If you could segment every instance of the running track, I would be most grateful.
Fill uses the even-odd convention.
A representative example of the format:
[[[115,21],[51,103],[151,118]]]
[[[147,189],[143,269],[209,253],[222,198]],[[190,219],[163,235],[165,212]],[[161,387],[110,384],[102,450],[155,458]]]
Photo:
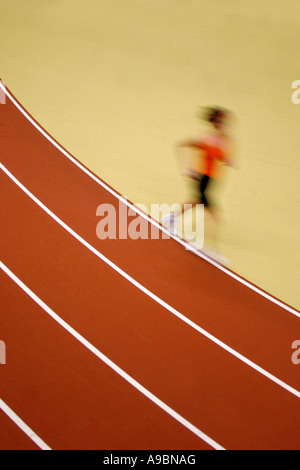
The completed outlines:
[[[99,240],[96,235],[96,210],[100,203],[112,203],[117,210],[127,210],[130,204],[85,168],[61,147],[31,118],[7,90],[6,105],[0,105],[1,183],[0,236],[1,340],[6,342],[8,364],[0,366],[1,381],[0,396],[1,449],[293,449],[300,449],[300,367],[292,364],[292,342],[300,338],[300,314],[219,265],[185,250],[181,240],[162,237],[163,230],[152,220],[148,229],[154,224],[160,234],[159,240]]]

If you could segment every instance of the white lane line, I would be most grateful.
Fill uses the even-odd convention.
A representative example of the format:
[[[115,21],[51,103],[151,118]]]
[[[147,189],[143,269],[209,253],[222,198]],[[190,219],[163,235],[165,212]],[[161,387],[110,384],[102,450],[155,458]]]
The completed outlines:
[[[60,219],[38,199],[13,175],[12,175],[1,162],[0,167],[9,178],[26,194],[43,210],[62,227],[70,234],[94,254],[141,291],[167,310],[172,314],[203,335],[226,351],[275,383],[296,396],[300,399],[300,392],[265,370],[223,342],[212,335],[175,309],[145,287],[116,265],[99,251],[98,251],[91,245]]]
[[[0,409],[19,427],[40,449],[45,450],[53,450],[24,422],[2,399],[0,399]]]
[[[30,297],[51,317],[84,346],[135,388],[155,404],[188,429],[216,450],[225,450],[224,448],[175,411],[138,382],[112,361],[74,329],[60,317],[33,292],[5,265],[0,260],[0,268]]]
[[[16,100],[13,96],[7,89],[5,85],[0,80],[0,87],[7,96],[16,107],[33,126],[50,142],[64,155],[92,179],[115,197],[141,216],[143,217],[150,223],[182,245],[194,253],[234,279],[277,305],[300,318],[300,312],[284,303],[260,289],[258,287],[229,270],[224,266],[215,261],[204,253],[191,248],[189,244],[179,237],[171,235],[164,227],[122,196],[106,184],[78,161],[50,136],[28,113]]]

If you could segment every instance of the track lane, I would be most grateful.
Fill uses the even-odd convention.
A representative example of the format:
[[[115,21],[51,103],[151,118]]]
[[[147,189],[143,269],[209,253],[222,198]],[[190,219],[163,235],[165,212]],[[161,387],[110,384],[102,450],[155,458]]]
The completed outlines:
[[[100,349],[145,386],[209,435],[222,442],[225,448],[297,447],[299,431],[298,426],[299,400],[228,355],[156,304],[102,263],[55,223],[7,178],[2,175],[0,179],[6,203],[1,209],[1,222],[4,229],[1,235],[1,254],[9,268],[17,275],[48,304]],[[111,286],[119,294],[108,295]],[[281,424],[285,430],[283,436]]]
[[[116,199],[92,180],[71,162],[38,132],[21,114],[8,99],[7,104],[1,108],[2,115],[1,138],[4,150],[1,159],[16,176],[53,211],[96,248],[100,250],[114,262],[165,301],[226,343],[294,387],[299,389],[299,373],[289,359],[291,345],[299,328],[299,319],[249,289],[185,250],[172,240],[117,240],[102,242],[96,238],[96,208],[100,202],[112,203],[119,211],[119,204]],[[268,346],[264,343],[268,336]]]
[[[38,429],[40,435],[53,450],[66,449],[158,449],[162,448],[179,449],[183,447],[189,449],[210,449],[212,448],[143,396],[83,346],[55,322],[1,270],[0,274],[1,294],[3,300],[2,331],[10,348],[9,361],[6,368],[1,375],[1,393],[9,402],[11,407],[34,429]],[[9,446],[9,441],[3,436],[3,447]]]

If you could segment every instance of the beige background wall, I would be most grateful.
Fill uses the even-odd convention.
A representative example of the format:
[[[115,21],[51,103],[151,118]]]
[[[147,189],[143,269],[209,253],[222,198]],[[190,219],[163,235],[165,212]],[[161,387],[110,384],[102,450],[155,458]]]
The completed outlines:
[[[299,309],[299,247],[300,105],[291,104],[292,82],[300,77],[300,0],[152,0],[26,0],[0,0],[1,78],[33,116],[66,148],[93,171],[134,202],[146,204],[150,208],[151,203],[172,203],[181,201],[187,197],[186,183],[179,173],[174,156],[174,145],[177,141],[198,131],[198,123],[195,116],[200,106],[218,104],[229,107],[238,117],[235,130],[239,146],[239,170],[229,170],[221,194],[224,225],[220,234],[219,245],[223,253],[233,261],[232,269],[277,297]]]

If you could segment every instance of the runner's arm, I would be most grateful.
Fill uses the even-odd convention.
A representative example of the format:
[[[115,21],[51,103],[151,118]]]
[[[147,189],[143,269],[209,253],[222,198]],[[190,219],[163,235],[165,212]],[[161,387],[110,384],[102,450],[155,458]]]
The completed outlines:
[[[193,139],[189,139],[178,143],[177,146],[178,148],[187,147],[199,149],[202,149],[203,147],[203,142],[202,144],[201,140]]]

